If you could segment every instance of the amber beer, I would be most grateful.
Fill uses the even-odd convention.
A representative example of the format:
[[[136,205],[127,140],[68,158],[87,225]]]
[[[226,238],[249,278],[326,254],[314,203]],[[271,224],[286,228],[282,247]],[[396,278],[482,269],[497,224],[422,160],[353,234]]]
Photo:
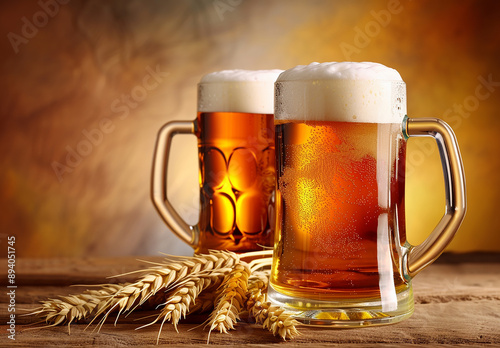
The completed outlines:
[[[294,312],[294,317],[306,324],[340,327],[357,327],[394,323],[409,317],[413,312],[414,306],[411,279],[440,255],[452,239],[465,216],[465,180],[458,146],[451,128],[440,119],[414,119],[406,117],[406,86],[397,70],[376,63],[332,62],[298,66],[281,73],[275,84],[275,113],[277,186],[276,191],[276,224],[273,261],[267,297],[271,302]],[[445,214],[431,234],[421,245],[412,246],[406,239],[405,214],[405,163],[407,138],[423,136],[434,137],[439,148],[445,182],[446,204]]]
[[[274,114],[264,114],[225,112],[200,112],[196,121],[198,130],[200,173],[201,201],[199,251],[206,251],[210,249],[226,249],[240,252],[256,250],[257,245],[272,246],[274,226],[274,203],[272,199],[275,182]]]
[[[278,223],[279,237],[276,248],[272,284],[274,289],[286,295],[337,301],[356,298],[372,298],[380,296],[379,251],[378,241],[381,234],[398,234],[397,238],[389,240],[391,250],[397,250],[395,243],[405,243],[404,204],[404,176],[397,173],[404,173],[405,154],[406,144],[396,136],[400,133],[400,124],[294,120],[290,122],[278,121],[276,126],[277,176],[277,200],[280,204]],[[392,270],[395,288],[405,288],[405,281],[394,266]]]
[[[210,249],[238,252],[256,251],[272,246],[275,225],[274,200],[275,176],[274,115],[274,82],[282,70],[224,70],[204,75],[198,85],[198,112],[195,121],[172,121],[167,123],[159,130],[153,163],[152,188],[152,200],[158,212],[172,232],[193,248],[196,253],[207,253]],[[168,161],[172,138],[178,134],[194,134],[198,141],[200,200],[199,222],[193,226],[185,222],[168,199]],[[175,170],[184,170],[180,166],[176,166]]]
[[[393,315],[398,318],[411,312],[412,308],[406,306],[411,295],[409,283],[400,266],[406,240],[404,206],[404,173],[406,145],[402,133],[402,123],[405,113],[405,85],[396,71],[376,64],[346,63],[316,63],[287,70],[279,76],[275,85],[275,120],[277,169],[276,203],[276,225],[273,264],[270,280],[269,298],[272,302],[297,310],[302,321],[321,325],[325,320],[338,326],[337,321],[352,321],[370,318],[380,320]]]

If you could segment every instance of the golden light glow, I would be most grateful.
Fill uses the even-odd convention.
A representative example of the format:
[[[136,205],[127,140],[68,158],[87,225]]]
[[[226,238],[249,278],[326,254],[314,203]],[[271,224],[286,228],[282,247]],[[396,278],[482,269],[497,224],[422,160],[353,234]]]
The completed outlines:
[[[43,25],[36,27],[33,17],[41,8],[37,2],[3,2],[0,6],[1,51],[0,140],[2,147],[0,181],[0,217],[3,233],[17,235],[18,257],[154,254],[158,253],[189,254],[193,252],[167,230],[151,204],[149,191],[151,162],[157,130],[169,120],[193,120],[196,116],[196,84],[203,74],[222,69],[284,69],[314,61],[375,61],[397,69],[407,84],[408,112],[411,117],[440,117],[454,128],[462,152],[468,188],[468,211],[464,222],[448,251],[500,251],[500,214],[495,210],[500,187],[495,181],[500,169],[500,119],[497,114],[500,109],[500,20],[500,2],[493,0],[477,1],[387,0],[375,1],[292,1],[244,1],[225,12],[216,11],[212,1],[145,2],[70,2],[59,7],[58,12]],[[430,140],[410,139],[408,151],[412,170],[407,179],[407,234],[410,242],[419,243],[428,235],[444,212],[443,182],[437,149]],[[197,182],[198,163],[194,138],[176,139],[171,194],[180,214],[193,223],[197,220],[199,193]],[[34,25],[31,36],[23,37],[23,16]]]

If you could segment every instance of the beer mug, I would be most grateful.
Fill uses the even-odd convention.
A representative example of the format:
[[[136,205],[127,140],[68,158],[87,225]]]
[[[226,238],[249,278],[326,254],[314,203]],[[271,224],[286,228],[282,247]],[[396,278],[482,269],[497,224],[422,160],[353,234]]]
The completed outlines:
[[[163,126],[158,135],[154,157],[152,179],[152,198],[154,205],[168,227],[185,242],[194,248],[196,253],[204,253],[211,249],[227,250],[237,252],[262,250],[262,246],[271,246],[273,241],[274,217],[275,162],[273,104],[274,92],[274,83],[281,70],[248,71],[244,70],[226,70],[208,74],[203,77],[198,85],[198,113],[195,121],[172,121]],[[185,222],[167,199],[167,177],[170,149],[172,137],[177,134],[193,134],[197,137],[198,143],[200,198],[200,211],[198,224],[192,226]]]
[[[295,312],[298,320],[306,324],[339,327],[353,327],[397,322],[411,316],[414,306],[411,280],[416,274],[435,260],[449,243],[463,220],[466,208],[465,178],[459,150],[453,131],[445,122],[435,118],[413,119],[406,116],[406,86],[397,71],[376,63],[343,63],[314,63],[293,68],[282,73],[275,84],[275,113],[277,170],[275,242],[269,292],[270,301]],[[411,246],[405,238],[405,159],[407,138],[433,136],[439,149],[445,180],[446,212],[430,236],[421,245]]]

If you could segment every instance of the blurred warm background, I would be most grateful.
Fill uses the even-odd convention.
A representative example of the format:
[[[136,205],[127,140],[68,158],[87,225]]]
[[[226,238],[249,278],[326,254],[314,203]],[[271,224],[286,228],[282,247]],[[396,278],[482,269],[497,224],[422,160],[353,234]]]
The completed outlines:
[[[202,75],[212,71],[233,68],[256,69],[287,68],[316,61],[376,61],[397,69],[407,84],[409,114],[413,117],[441,117],[454,128],[460,144],[466,171],[469,203],[467,216],[449,251],[500,251],[500,214],[495,210],[500,188],[496,180],[500,172],[500,20],[500,1],[368,0],[317,1],[215,0],[157,1],[94,1],[43,0],[1,2],[0,7],[0,88],[0,166],[0,244],[5,246],[7,235],[17,235],[16,251],[19,257],[140,255],[157,253],[190,254],[191,250],[169,232],[155,211],[149,197],[151,161],[157,131],[167,120],[194,119],[196,110],[196,84]],[[416,139],[409,144],[407,195],[408,239],[414,243],[421,243],[444,213],[443,181],[437,150],[431,140]],[[194,137],[187,136],[174,140],[176,151],[170,184],[172,199],[180,214],[192,223],[196,223],[198,206],[196,142]]]

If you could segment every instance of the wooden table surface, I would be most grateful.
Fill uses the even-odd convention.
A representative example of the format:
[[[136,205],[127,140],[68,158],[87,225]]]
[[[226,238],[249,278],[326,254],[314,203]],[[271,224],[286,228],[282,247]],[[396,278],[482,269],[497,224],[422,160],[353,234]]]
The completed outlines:
[[[300,336],[291,341],[284,342],[254,324],[243,322],[239,323],[237,329],[228,334],[211,333],[210,346],[226,345],[255,347],[274,345],[294,347],[312,343],[314,347],[339,344],[345,347],[359,347],[427,345],[438,346],[460,345],[469,346],[491,345],[500,346],[500,254],[465,254],[461,255],[443,255],[439,261],[422,272],[414,279],[415,311],[411,318],[400,323],[386,326],[351,329],[327,329],[299,326]],[[100,284],[110,282],[106,277],[144,268],[145,264],[133,258],[91,258],[87,259],[16,259],[15,320],[15,340],[8,339],[9,303],[7,276],[7,260],[2,258],[0,268],[2,292],[0,307],[0,347],[37,346],[41,347],[62,346],[82,347],[91,345],[98,346],[154,346],[159,328],[159,323],[140,330],[135,330],[140,324],[136,320],[148,314],[138,312],[128,317],[121,317],[115,327],[110,319],[98,334],[91,329],[84,330],[87,324],[72,324],[70,335],[66,326],[30,330],[28,325],[36,320],[30,316],[22,316],[24,311],[36,308],[39,301],[63,295],[80,293],[84,288],[69,286],[75,284]],[[181,322],[178,334],[170,324],[164,326],[158,345],[193,346],[206,347],[208,331],[198,326],[203,320],[200,316]],[[114,281],[124,282],[135,278],[121,277]],[[154,260],[159,258],[148,257],[143,259]]]

